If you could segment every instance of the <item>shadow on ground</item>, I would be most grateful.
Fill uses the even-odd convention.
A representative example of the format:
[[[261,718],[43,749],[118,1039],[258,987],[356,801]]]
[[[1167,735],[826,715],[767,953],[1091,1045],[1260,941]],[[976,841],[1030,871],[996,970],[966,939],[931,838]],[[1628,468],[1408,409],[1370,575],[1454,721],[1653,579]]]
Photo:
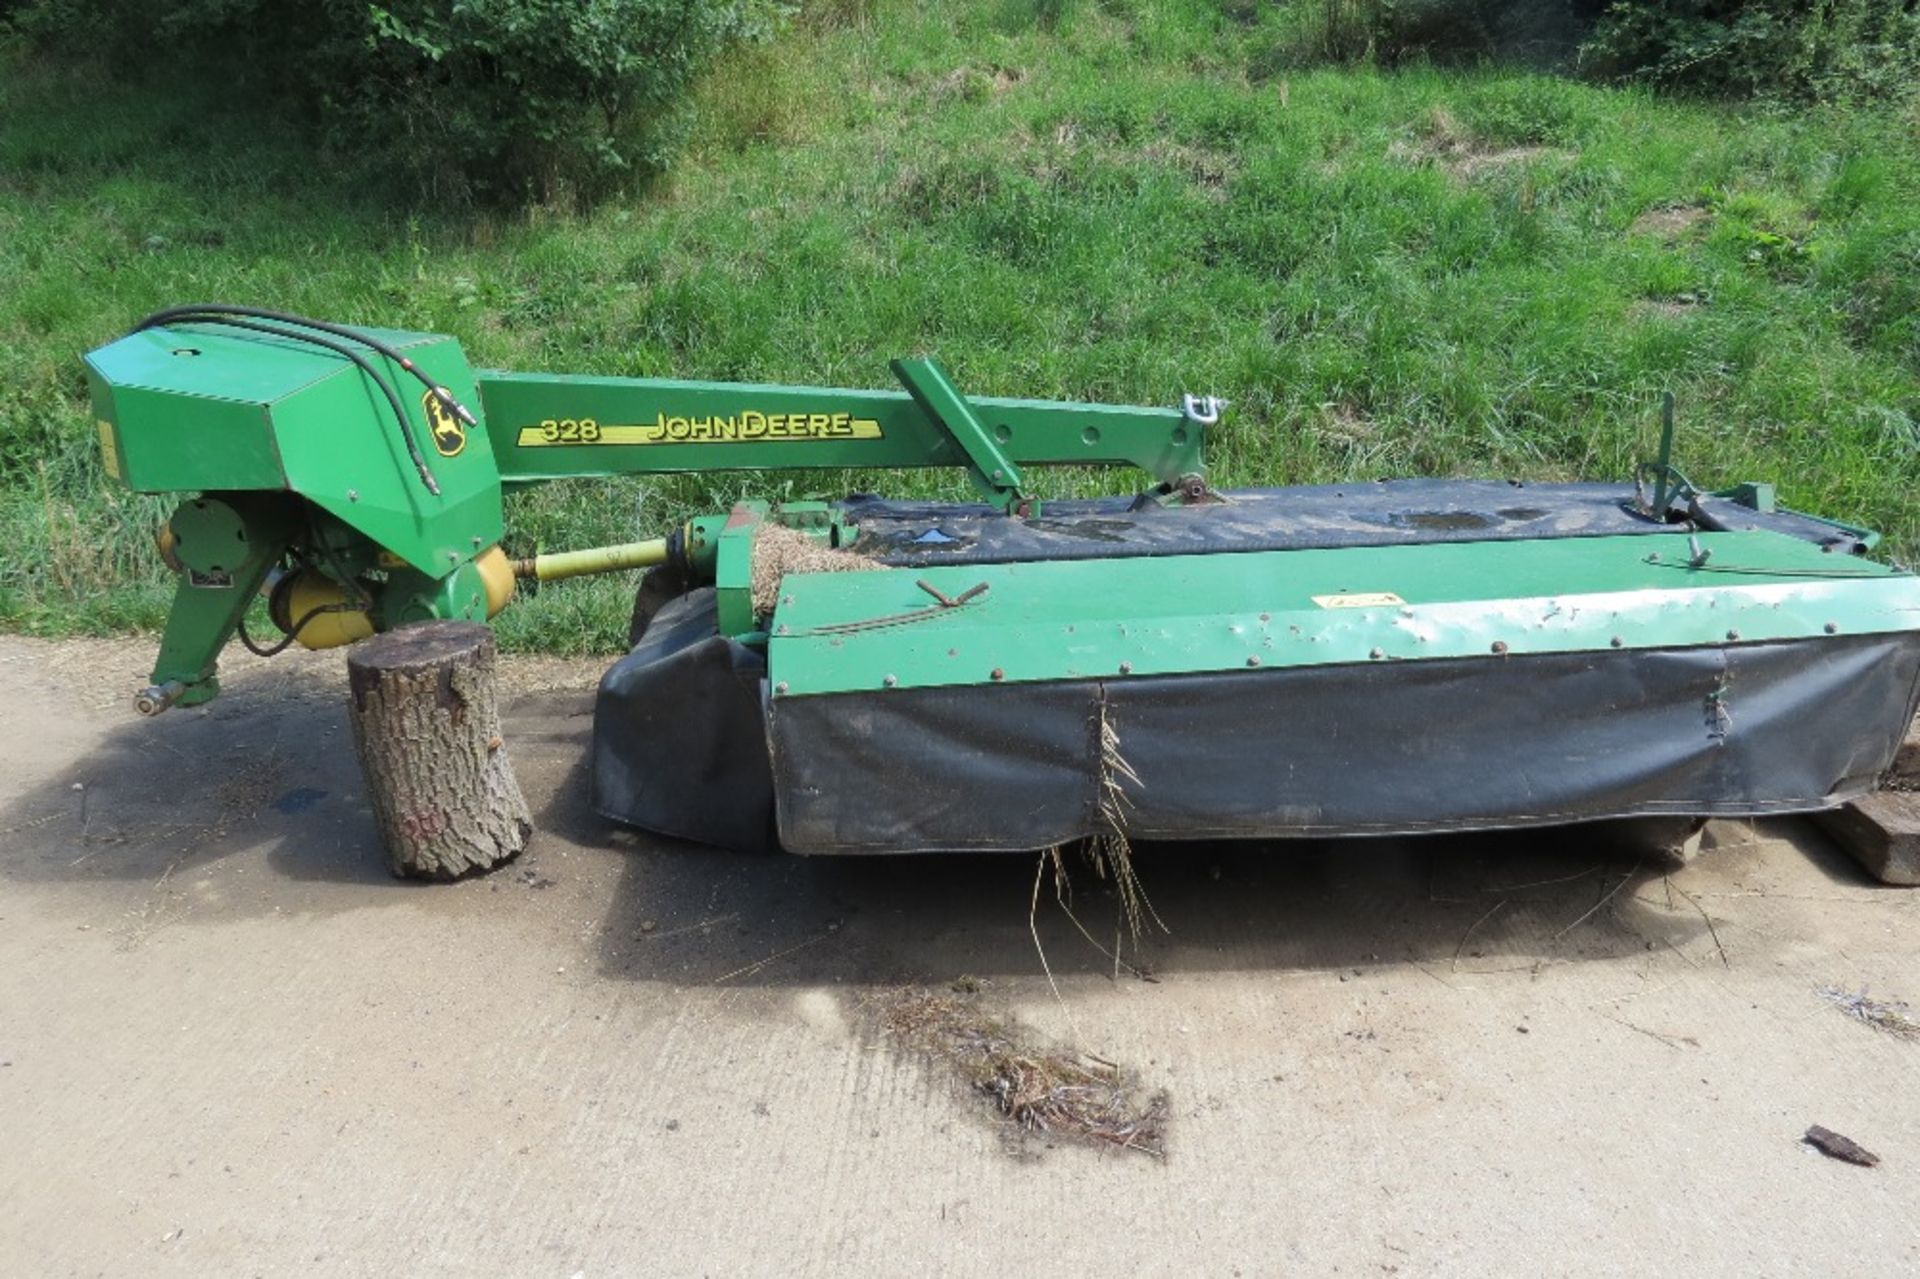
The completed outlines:
[[[1655,950],[1713,954],[1721,944],[1706,906],[1686,888],[1686,867],[1627,823],[1471,835],[1337,840],[1141,844],[1132,861],[1149,906],[1136,938],[1126,924],[1115,886],[1077,853],[1064,856],[1064,882],[1046,855],[974,854],[830,857],[737,854],[630,832],[592,814],[588,792],[589,719],[581,719],[564,776],[548,779],[540,826],[578,845],[620,848],[622,867],[604,916],[601,962],[611,977],[689,985],[938,984],[969,976],[1039,975],[1044,961],[1055,975],[1094,974],[1143,981],[1170,972],[1281,969],[1357,970],[1411,960],[1444,984]],[[1708,828],[1704,856],[1759,871],[1761,847],[1783,837],[1803,851],[1833,884],[1867,886],[1858,870],[1805,823],[1787,818],[1770,823],[1722,822]]]
[[[1069,853],[1063,906],[1052,865],[1027,854],[817,858],[729,853],[628,832],[592,814],[586,787],[593,695],[584,691],[521,697],[506,707],[510,748],[541,832],[526,857],[484,879],[451,886],[402,885],[388,876],[369,815],[337,689],[298,693],[241,687],[204,710],[112,726],[87,756],[11,800],[0,815],[0,881],[116,886],[147,895],[158,884],[265,869],[192,919],[398,906],[535,918],[501,888],[550,888],[554,929],[598,917],[598,964],[607,977],[682,985],[801,985],[937,982],[1040,972],[1042,951],[1056,976],[1273,969],[1363,970],[1375,963],[1414,961],[1441,983],[1673,947],[1694,954],[1721,944],[1674,864],[1603,827],[1416,839],[1140,845],[1132,860],[1151,909],[1136,943],[1124,926],[1113,884]],[[1860,873],[1799,823],[1776,822],[1760,833],[1789,834],[1836,884],[1862,885]],[[1745,822],[1711,827],[1707,858],[1737,858],[1758,839]]]
[[[15,793],[0,812],[0,879],[31,882],[150,882],[241,859],[259,859],[284,880],[391,886],[366,806],[343,704],[331,689],[304,690],[257,682],[241,685],[206,707],[172,711],[151,721],[129,715],[105,731],[90,751],[37,786]]]

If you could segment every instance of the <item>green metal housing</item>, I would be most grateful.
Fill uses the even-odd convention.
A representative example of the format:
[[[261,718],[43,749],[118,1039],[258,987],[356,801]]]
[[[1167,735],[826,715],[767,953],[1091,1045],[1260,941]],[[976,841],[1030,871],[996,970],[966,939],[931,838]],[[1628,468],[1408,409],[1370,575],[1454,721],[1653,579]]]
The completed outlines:
[[[790,576],[775,614],[768,659],[779,698],[868,690],[1152,675],[1591,650],[1664,648],[1911,630],[1920,618],[1920,579],[1856,558],[1840,563],[1807,542],[1772,532],[1701,534],[1705,565],[1664,557],[1641,535],[994,564]],[[952,599],[984,585],[964,606],[944,606],[921,583]]]
[[[283,338],[187,328],[137,332],[88,355],[89,382],[109,471],[136,492],[281,492],[298,495],[425,574],[438,577],[498,541],[502,533],[499,472],[487,431],[464,430],[457,445],[435,447],[419,388],[387,365],[388,377],[414,389],[402,397],[441,493],[434,495],[419,481],[386,402],[360,370],[328,351]],[[448,337],[368,328],[467,403],[477,399],[475,382],[457,343]]]

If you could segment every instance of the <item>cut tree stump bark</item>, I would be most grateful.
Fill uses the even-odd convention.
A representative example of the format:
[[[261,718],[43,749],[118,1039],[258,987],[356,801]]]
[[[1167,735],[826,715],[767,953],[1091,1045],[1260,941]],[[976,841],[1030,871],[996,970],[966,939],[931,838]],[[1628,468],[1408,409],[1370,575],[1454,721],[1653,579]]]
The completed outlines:
[[[349,653],[350,715],[355,743],[377,824],[393,872],[401,876],[445,880],[501,865],[525,849],[533,828],[530,811],[513,774],[503,743],[496,694],[496,650],[489,627],[473,622],[435,621],[401,628],[363,641]]]

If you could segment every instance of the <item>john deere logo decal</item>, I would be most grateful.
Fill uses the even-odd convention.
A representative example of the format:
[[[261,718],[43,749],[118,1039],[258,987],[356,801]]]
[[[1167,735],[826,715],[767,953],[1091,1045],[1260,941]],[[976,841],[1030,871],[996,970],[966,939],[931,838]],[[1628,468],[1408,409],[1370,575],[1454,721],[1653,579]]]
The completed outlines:
[[[454,457],[463,451],[466,441],[465,425],[443,404],[433,391],[428,391],[423,396],[422,402],[433,441],[438,452],[445,457]]]
[[[695,417],[658,413],[652,422],[607,425],[591,418],[550,419],[520,428],[515,444],[520,448],[562,445],[614,445],[627,446],[727,442],[865,440],[885,437],[878,419],[856,417],[849,413],[769,413],[748,409],[735,415]]]

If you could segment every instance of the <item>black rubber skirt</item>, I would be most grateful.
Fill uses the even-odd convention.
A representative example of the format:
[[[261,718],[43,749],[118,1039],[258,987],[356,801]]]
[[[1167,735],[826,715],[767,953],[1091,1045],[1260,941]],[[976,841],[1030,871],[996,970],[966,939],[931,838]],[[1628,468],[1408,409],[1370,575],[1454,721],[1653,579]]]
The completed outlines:
[[[715,634],[712,591],[696,591],[664,607],[639,644],[604,677],[595,714],[593,804],[605,816],[669,835],[737,849],[833,854],[955,850],[1033,850],[1106,831],[1101,796],[1118,786],[1126,833],[1137,839],[1228,839],[1418,833],[1547,825],[1636,816],[1749,816],[1824,809],[1870,789],[1899,746],[1920,693],[1920,635],[1905,633],[1696,648],[1409,661],[1162,677],[894,690],[768,700],[763,657]]]

